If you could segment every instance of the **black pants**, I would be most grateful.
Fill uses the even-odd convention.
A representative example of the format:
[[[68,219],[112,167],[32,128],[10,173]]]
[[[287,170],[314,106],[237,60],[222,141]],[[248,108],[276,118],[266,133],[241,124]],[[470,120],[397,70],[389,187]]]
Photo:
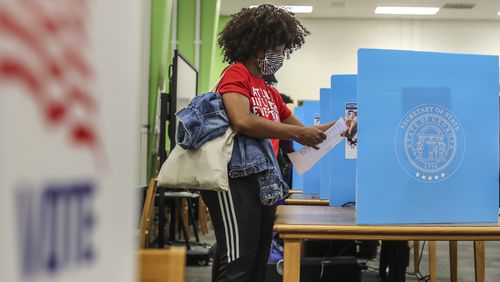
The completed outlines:
[[[218,258],[219,270],[215,281],[219,282],[232,281],[230,282],[244,281],[261,282],[265,280],[265,270],[269,254],[272,237],[272,230],[275,214],[275,207],[262,205],[259,198],[259,187],[255,176],[229,179],[229,192],[201,191],[202,197],[208,207],[214,227],[218,249]]]

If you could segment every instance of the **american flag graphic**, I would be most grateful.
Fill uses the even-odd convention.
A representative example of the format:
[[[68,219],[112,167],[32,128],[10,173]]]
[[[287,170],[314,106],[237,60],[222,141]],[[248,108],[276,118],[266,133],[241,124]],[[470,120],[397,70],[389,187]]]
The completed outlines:
[[[89,23],[90,9],[88,0],[50,0],[46,1],[32,0],[20,0],[16,1],[0,0],[0,87],[8,85],[15,85],[23,88],[23,92],[27,94],[40,111],[42,121],[48,130],[64,130],[70,143],[76,148],[90,150],[99,166],[105,165],[105,157],[95,124],[98,107],[91,91],[95,74],[88,58],[91,50],[87,28]]]

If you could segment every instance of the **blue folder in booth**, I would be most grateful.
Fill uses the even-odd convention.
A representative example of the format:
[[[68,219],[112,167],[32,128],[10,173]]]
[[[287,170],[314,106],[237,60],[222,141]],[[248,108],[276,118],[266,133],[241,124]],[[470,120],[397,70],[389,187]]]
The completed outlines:
[[[348,142],[344,141],[331,150],[329,157],[330,161],[331,187],[329,196],[328,194],[330,206],[341,206],[350,203],[355,202],[356,194],[356,159],[348,156],[347,150],[354,150],[351,147],[345,148],[354,142],[351,138]],[[331,101],[330,109],[331,120],[335,120],[342,116],[346,115],[348,111],[355,110],[357,116],[357,75],[333,75],[331,78],[331,86],[333,90],[333,95]]]
[[[484,222],[497,222],[499,201],[498,176],[498,103],[499,65],[498,56],[452,54],[423,52],[360,49],[358,55],[358,101],[360,110],[358,131],[359,141],[357,168],[357,224],[463,223]]]

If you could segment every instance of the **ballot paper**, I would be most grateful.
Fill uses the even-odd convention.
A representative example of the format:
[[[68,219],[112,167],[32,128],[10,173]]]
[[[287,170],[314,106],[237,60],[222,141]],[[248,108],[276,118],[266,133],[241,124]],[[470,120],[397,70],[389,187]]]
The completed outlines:
[[[323,142],[318,145],[319,149],[317,150],[311,147],[304,146],[297,152],[289,153],[288,155],[299,175],[304,173],[310,169],[327,153],[332,149],[345,138],[340,135],[344,133],[348,128],[342,116],[333,126],[328,129],[325,133],[327,137]]]

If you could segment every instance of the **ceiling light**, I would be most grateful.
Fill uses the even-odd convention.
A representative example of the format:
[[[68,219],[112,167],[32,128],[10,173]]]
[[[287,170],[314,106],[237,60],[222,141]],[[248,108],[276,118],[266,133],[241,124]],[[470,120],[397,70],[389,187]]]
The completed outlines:
[[[379,14],[400,15],[434,15],[441,9],[437,7],[377,7],[375,10],[375,14]]]
[[[499,16],[500,16],[500,11],[496,14]]]
[[[312,13],[313,9],[313,7],[311,6],[278,6],[278,7],[292,12],[293,13]],[[257,5],[253,5],[249,7],[252,8],[258,7]]]

